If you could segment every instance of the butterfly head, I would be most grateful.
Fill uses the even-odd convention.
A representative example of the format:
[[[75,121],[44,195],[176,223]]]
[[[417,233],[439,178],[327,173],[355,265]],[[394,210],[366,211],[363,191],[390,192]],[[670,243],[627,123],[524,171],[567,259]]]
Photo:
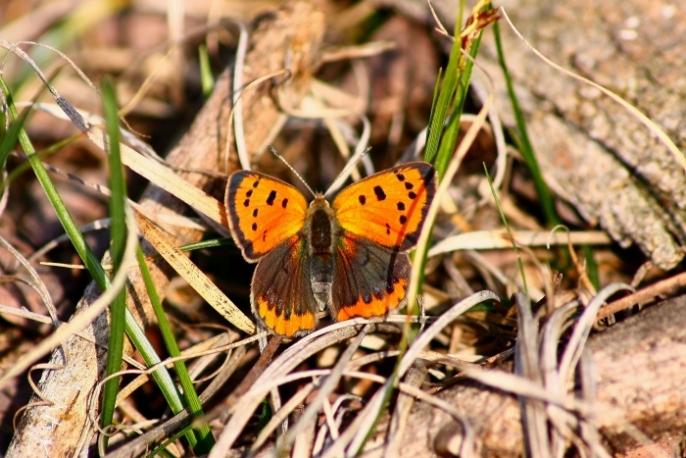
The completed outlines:
[[[317,209],[330,208],[330,205],[328,201],[322,193],[317,193],[312,201],[310,202],[309,207],[312,210]]]

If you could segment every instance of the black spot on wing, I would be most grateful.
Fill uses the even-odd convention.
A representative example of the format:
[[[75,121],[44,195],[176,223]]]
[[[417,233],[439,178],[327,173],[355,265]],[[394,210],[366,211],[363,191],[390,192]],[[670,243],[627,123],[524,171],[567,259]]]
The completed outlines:
[[[382,201],[386,199],[386,195],[382,187],[377,185],[373,189],[376,197],[378,201]]]
[[[409,190],[413,189],[414,185],[410,182],[405,182],[405,187],[408,191]]]
[[[397,209],[400,211],[404,211],[405,209],[405,204],[402,202],[398,202],[397,205]]]
[[[365,205],[366,201],[366,197],[363,195],[359,195],[358,199],[361,205]]]
[[[404,215],[400,215],[399,220],[401,225],[404,225],[407,221],[407,217]]]
[[[244,204],[245,207],[249,207],[250,205],[250,199],[245,199],[243,204]]]
[[[251,189],[247,191],[246,194],[247,197],[251,197],[253,193],[253,190]]]
[[[258,227],[257,224],[258,223],[253,223],[252,226],[252,230],[255,231],[256,231]]]
[[[276,198],[277,194],[278,193],[274,190],[272,190],[269,195],[266,201],[267,205],[268,205],[272,206]]]
[[[253,217],[255,217],[255,219],[258,215],[258,208],[255,208],[253,212]]]
[[[284,198],[282,201],[282,208],[286,208],[288,204],[288,198]]]
[[[386,231],[387,235],[390,235],[391,231],[390,230],[390,226],[387,222],[385,225],[386,227]]]
[[[411,191],[408,194],[408,196],[409,198],[414,200],[417,196],[417,194],[415,192]]]
[[[406,178],[405,177],[402,173],[396,173],[396,176],[400,182],[405,181]]]

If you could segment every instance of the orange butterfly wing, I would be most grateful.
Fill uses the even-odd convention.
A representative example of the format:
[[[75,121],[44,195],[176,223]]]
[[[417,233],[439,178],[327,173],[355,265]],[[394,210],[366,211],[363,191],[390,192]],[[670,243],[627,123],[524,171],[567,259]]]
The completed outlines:
[[[311,282],[309,264],[309,255],[305,239],[296,234],[266,254],[256,267],[251,286],[251,303],[254,314],[259,317],[264,325],[278,334],[290,337],[306,334],[314,329],[316,322],[315,314],[317,306]]]
[[[237,171],[228,180],[227,207],[231,232],[245,259],[252,262],[259,261],[254,273],[251,288],[251,303],[253,311],[263,325],[281,335],[295,336],[307,333],[314,329],[317,306],[310,282],[308,255],[302,231],[308,206],[304,197],[296,188],[284,182],[257,172]]]
[[[282,181],[257,172],[237,171],[228,178],[227,205],[229,225],[234,239],[241,249],[246,260],[253,263],[280,244],[296,234],[303,228],[307,206],[304,196],[294,187]]]
[[[367,317],[383,315],[396,308],[404,306],[411,269],[408,255],[404,252],[415,245],[436,189],[435,169],[427,163],[415,162],[401,165],[376,174],[352,184],[336,196],[332,206],[339,224],[344,230],[335,244],[334,271],[331,293],[331,316],[340,322],[356,316]]]
[[[332,318],[338,321],[342,321],[355,317],[368,317],[385,315],[391,310],[404,306],[411,270],[408,254],[389,249],[368,240],[347,234],[338,241],[334,261],[334,273],[332,285],[330,310]]]
[[[413,162],[401,165],[373,175],[352,184],[339,193],[333,201],[332,208],[341,227],[351,233],[369,240],[382,246],[396,250],[406,251],[415,245],[431,201],[435,193],[436,186],[435,169],[429,164],[422,162]]]

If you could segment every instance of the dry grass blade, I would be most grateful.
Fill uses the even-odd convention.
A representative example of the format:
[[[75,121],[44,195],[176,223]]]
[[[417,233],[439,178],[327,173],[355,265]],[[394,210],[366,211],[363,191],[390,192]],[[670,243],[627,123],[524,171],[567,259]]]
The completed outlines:
[[[448,237],[435,244],[428,252],[429,257],[444,253],[460,250],[468,250],[510,249],[513,243],[507,231],[502,229],[487,231],[475,231]],[[597,231],[592,231],[561,233],[546,231],[513,231],[515,242],[518,246],[538,247],[556,245],[607,245],[611,243],[611,239],[605,232]]]
[[[405,433],[408,426],[408,422],[410,411],[414,403],[414,398],[406,394],[402,393],[398,397],[398,399],[392,415],[388,433],[388,442],[384,454],[385,457],[393,457],[399,455],[400,439]],[[419,389],[424,381],[426,376],[425,368],[412,366],[409,370],[405,379],[405,383]]]
[[[518,292],[513,299],[517,306],[518,324],[518,336],[515,349],[515,371],[536,385],[540,385],[542,381],[542,376],[540,372],[539,356],[537,351],[538,335],[538,322],[534,320],[531,311],[531,301],[524,295]],[[549,455],[550,448],[547,433],[545,411],[544,404],[522,397],[518,398],[522,412],[522,419],[526,440],[527,452],[532,456],[541,458]]]
[[[42,357],[48,353],[57,345],[72,337],[77,331],[84,328],[101,314],[111,302],[118,291],[125,287],[127,277],[126,272],[122,270],[112,279],[111,288],[104,292],[86,309],[71,321],[60,327],[52,334],[24,356],[21,362],[10,368],[0,378],[0,387],[25,370]],[[130,230],[127,235],[126,249],[123,263],[133,263],[135,258],[135,249],[138,242],[136,230]],[[134,216],[128,209],[128,224],[130,228],[136,228]]]
[[[308,423],[313,422],[326,397],[329,396],[339,382],[344,370],[355,353],[372,326],[368,324],[360,330],[354,341],[349,345],[340,357],[330,374],[322,384],[316,396],[308,406],[301,416],[298,422],[289,430],[280,446],[287,449],[298,433],[307,427]]]
[[[613,285],[603,289],[578,318],[568,322],[578,305],[574,302],[565,305],[555,311],[543,328],[542,346],[539,351],[539,339],[536,321],[529,311],[527,298],[518,298],[520,322],[520,333],[517,343],[515,367],[525,378],[519,378],[513,375],[465,368],[465,374],[491,386],[518,394],[521,406],[524,432],[527,442],[528,452],[533,456],[564,456],[569,439],[573,442],[581,454],[588,447],[600,456],[610,456],[596,441],[598,425],[592,404],[594,398],[586,395],[583,400],[574,399],[568,391],[573,389],[573,376],[581,360],[587,338],[599,307],[607,297],[627,287],[624,285]],[[574,324],[574,328],[558,365],[557,358],[557,348],[565,327]],[[586,366],[585,373],[588,380],[590,369]],[[586,380],[587,387],[593,386],[593,382]],[[584,436],[583,441],[578,435],[580,430]],[[548,431],[548,424],[555,425]]]
[[[607,318],[621,311],[626,310],[635,305],[641,305],[653,300],[658,297],[668,294],[674,293],[686,286],[686,273],[679,273],[634,293],[612,302],[602,307],[599,311],[597,317],[598,320]]]
[[[392,388],[387,380],[383,387],[377,391],[368,403],[348,427],[343,435],[333,443],[323,456],[328,457],[342,456],[348,447],[351,454],[357,453],[373,425],[377,414],[381,408],[384,397],[384,392]],[[422,349],[448,324],[467,310],[477,304],[487,300],[499,300],[496,295],[487,291],[472,295],[456,304],[415,339],[398,366],[398,377],[401,378],[413,363]]]
[[[605,303],[607,298],[620,291],[625,290],[634,291],[629,285],[619,284],[611,284],[601,290],[586,308],[575,324],[574,330],[568,341],[560,362],[559,370],[562,384],[570,380],[581,357],[581,354],[593,326],[597,319],[597,313],[601,306]]]
[[[522,42],[541,59],[547,64],[564,74],[591,86],[597,89],[614,100],[645,125],[668,149],[672,154],[674,158],[682,167],[686,172],[686,159],[684,155],[664,131],[652,120],[621,97],[603,86],[566,69],[547,58],[530,44],[526,40],[514,25],[505,11],[504,7],[501,7],[502,14],[508,23],[510,27]]]
[[[29,274],[33,282],[25,282],[36,290],[40,296],[55,327],[59,327],[59,322],[56,309],[54,304],[45,284],[41,279],[39,275],[27,259],[18,252],[4,237],[0,236],[0,245],[7,249]]]
[[[254,324],[222,291],[177,248],[166,242],[156,227],[141,217],[138,222],[143,236],[148,240],[157,251],[203,298],[228,321],[241,330],[252,335],[255,331]]]
[[[485,121],[485,119],[493,102],[494,98],[492,93],[483,105],[474,121],[467,131],[450,161],[443,177],[439,185],[434,198],[427,214],[425,221],[424,229],[421,233],[416,248],[416,259],[423,259],[428,248],[427,245],[430,235],[429,229],[435,220],[442,197],[446,192],[456,173],[468,151]],[[421,263],[415,263],[412,269],[410,284],[408,289],[407,302],[410,304],[414,304],[417,297],[417,291],[420,275]]]
[[[187,410],[185,410],[154,428],[144,433],[133,440],[128,442],[105,456],[107,458],[121,458],[133,456],[141,454],[149,449],[149,444],[162,440],[173,435],[182,427],[190,421],[191,417]],[[246,353],[245,347],[241,345],[236,347],[237,351],[233,353],[228,363],[224,368],[201,395],[201,400],[206,403],[225,383],[242,362],[243,358]]]
[[[406,353],[403,357],[399,366],[398,372],[401,377],[408,370],[420,353],[438,333],[459,316],[476,305],[491,300],[500,302],[500,298],[494,293],[490,291],[481,291],[467,297],[455,304],[449,310],[445,312],[432,324],[428,327],[414,340]]]
[[[566,389],[566,384],[561,381],[558,369],[558,347],[564,331],[573,324],[571,317],[578,307],[578,303],[574,301],[563,305],[556,309],[544,325],[542,334],[540,356],[541,370],[543,378],[543,385],[549,390],[553,391],[562,396]],[[549,404],[546,407],[548,417],[555,426],[551,432],[551,439],[554,456],[559,456],[560,450],[566,448],[566,438],[572,436],[562,427],[567,418],[568,413],[556,406]],[[583,398],[586,402],[592,403],[592,399]]]
[[[169,192],[208,217],[221,224],[225,223],[224,217],[221,211],[222,205],[216,200],[192,184],[184,180],[164,165],[146,158],[126,145],[120,144],[122,163],[160,188]],[[108,150],[108,142],[107,135],[86,119],[65,99],[60,95],[40,69],[27,54],[15,45],[1,40],[0,45],[4,46],[13,51],[31,65],[33,69],[44,83],[57,104],[71,122],[95,144],[104,151]],[[77,66],[72,63],[73,68],[80,72]],[[82,74],[84,81],[89,80]]]
[[[218,439],[217,444],[214,450],[227,450],[231,448],[258,405],[274,386],[272,381],[281,379],[307,358],[327,347],[336,343],[343,341],[356,335],[356,329],[350,327],[333,330],[329,327],[311,334],[303,338],[290,347],[275,360],[271,364],[254,383],[249,391],[245,393],[231,411],[232,415]]]
[[[488,371],[471,367],[464,370],[465,375],[486,385],[524,397],[553,404],[571,411],[587,416],[590,410],[588,406],[577,400],[571,399],[543,390],[540,384],[526,379],[520,376],[505,372],[492,370]]]
[[[551,416],[552,425],[578,448],[579,452],[589,454],[591,446],[597,456],[607,456],[608,443],[623,449],[631,444],[650,446],[651,442],[645,432],[641,433],[633,424],[652,425],[650,435],[655,435],[654,419],[684,406],[683,387],[675,369],[682,366],[686,358],[684,346],[678,341],[684,333],[681,313],[686,305],[684,297],[659,306],[627,321],[626,326],[621,325],[590,337],[588,348],[594,363],[589,364],[582,358],[580,368],[584,381],[581,388],[585,393],[582,400],[560,393],[560,387],[567,393],[575,388],[558,382],[549,389],[502,371],[487,371],[473,367],[464,367],[464,374],[496,389],[468,385],[448,387],[440,396],[465,413],[469,420],[479,432],[478,437],[485,453],[501,456],[519,456],[523,447],[523,441],[520,410],[513,397],[502,394],[507,391],[542,401],[559,409],[564,415]],[[446,447],[450,444],[459,443],[462,434],[445,424],[446,419],[420,407],[412,418],[414,428],[428,427],[430,436],[436,440],[435,447]],[[422,455],[427,448],[408,438],[403,443],[404,456]],[[669,413],[662,420],[665,429],[669,430],[678,420]],[[605,441],[600,449],[592,439],[602,429]],[[636,390],[646,394],[638,404],[634,398]],[[654,346],[652,350],[646,353],[647,346]],[[656,393],[671,393],[664,397]]]
[[[306,397],[310,395],[320,385],[319,380],[317,383],[312,382],[303,387],[282,406],[281,409],[276,412],[267,424],[260,432],[256,439],[250,448],[250,453],[255,454],[263,444],[267,441],[269,437],[284,420],[286,420],[293,410],[303,403]]]

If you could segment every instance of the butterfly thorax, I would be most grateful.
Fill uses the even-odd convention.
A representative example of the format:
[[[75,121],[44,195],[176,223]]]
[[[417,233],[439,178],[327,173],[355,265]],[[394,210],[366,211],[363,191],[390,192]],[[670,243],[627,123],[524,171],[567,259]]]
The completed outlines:
[[[328,203],[321,195],[317,195],[310,205],[306,213],[304,230],[309,243],[310,249],[312,255],[325,254],[332,254],[332,242],[334,214]]]
[[[333,279],[333,267],[334,239],[340,229],[336,221],[333,209],[322,195],[317,195],[310,205],[306,213],[304,231],[310,256],[310,279],[315,298],[321,311],[324,310],[330,302],[331,286]]]

